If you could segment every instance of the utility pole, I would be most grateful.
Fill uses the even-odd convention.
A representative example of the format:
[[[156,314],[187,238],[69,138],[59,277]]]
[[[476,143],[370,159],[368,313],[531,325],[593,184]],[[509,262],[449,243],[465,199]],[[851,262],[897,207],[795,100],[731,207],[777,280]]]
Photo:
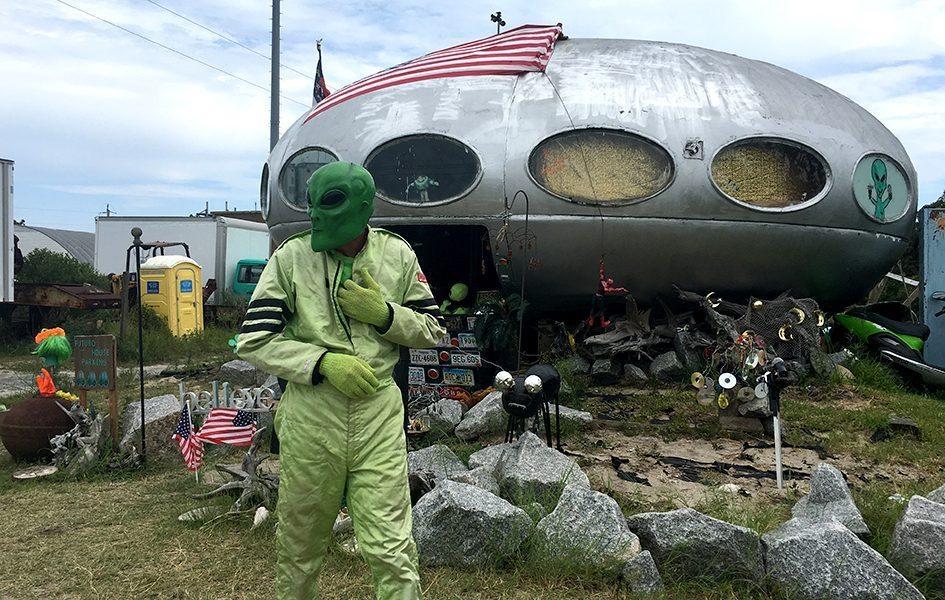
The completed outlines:
[[[280,0],[272,0],[271,69],[271,80],[270,127],[270,150],[276,145],[279,135],[280,89],[280,16]]]

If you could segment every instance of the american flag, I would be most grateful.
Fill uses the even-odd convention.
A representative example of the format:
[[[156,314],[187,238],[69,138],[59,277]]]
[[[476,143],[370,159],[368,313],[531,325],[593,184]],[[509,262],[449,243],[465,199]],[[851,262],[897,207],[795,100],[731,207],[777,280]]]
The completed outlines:
[[[202,463],[203,453],[203,445],[202,441],[193,429],[188,405],[185,403],[175,431],[171,437],[178,442],[179,448],[184,458],[187,468],[192,471],[198,471]]]
[[[321,43],[320,39],[317,43],[318,58],[313,89],[313,100],[312,107],[316,106],[322,100],[330,95],[323,72],[322,67]]]
[[[562,36],[562,28],[559,24],[555,26],[533,25],[524,25],[490,37],[440,50],[367,77],[342,88],[313,107],[305,122],[335,105],[358,96],[398,85],[439,78],[484,75],[518,75],[525,72],[544,71],[550,59],[555,42]]]
[[[250,446],[256,430],[257,417],[255,413],[234,408],[224,408],[218,407],[211,410],[197,435],[204,442],[215,444],[227,444],[235,446]]]

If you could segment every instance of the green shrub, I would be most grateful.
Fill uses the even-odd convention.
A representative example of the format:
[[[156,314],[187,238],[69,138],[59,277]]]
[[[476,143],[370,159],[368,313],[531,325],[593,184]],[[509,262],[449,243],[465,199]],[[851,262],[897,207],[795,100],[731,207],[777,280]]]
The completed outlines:
[[[107,290],[110,286],[108,278],[95,270],[92,266],[82,262],[71,256],[49,250],[45,248],[39,248],[30,252],[25,258],[23,266],[16,271],[16,282],[24,283],[91,284]]]

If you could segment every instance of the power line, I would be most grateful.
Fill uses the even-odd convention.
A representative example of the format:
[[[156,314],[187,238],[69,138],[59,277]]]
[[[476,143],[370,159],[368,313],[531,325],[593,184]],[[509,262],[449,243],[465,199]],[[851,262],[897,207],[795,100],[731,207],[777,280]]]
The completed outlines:
[[[271,57],[252,48],[213,29],[191,19],[184,15],[162,5],[154,0],[145,0],[145,1],[174,15],[223,39],[257,55],[267,60],[271,60]],[[280,65],[284,68],[309,79],[314,79],[314,76],[300,71],[290,66],[280,63]]]
[[[211,64],[155,40],[144,35],[124,27],[97,15],[62,0],[54,0],[57,2],[75,10],[119,29],[180,56],[238,80],[264,91],[267,93],[271,93],[270,89]],[[306,108],[310,108],[310,105],[280,94],[281,98],[298,104]]]

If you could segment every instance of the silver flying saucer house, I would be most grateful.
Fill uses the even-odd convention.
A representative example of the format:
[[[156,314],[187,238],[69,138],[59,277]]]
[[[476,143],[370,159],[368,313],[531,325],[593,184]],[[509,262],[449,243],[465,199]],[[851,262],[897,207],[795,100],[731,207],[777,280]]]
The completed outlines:
[[[477,289],[519,290],[523,276],[529,304],[543,311],[584,310],[605,275],[644,302],[673,295],[673,286],[730,297],[763,296],[788,291],[835,307],[861,298],[906,249],[916,215],[915,169],[900,141],[866,110],[826,86],[770,64],[693,46],[622,39],[568,39],[558,27],[527,26],[419,58],[340,89],[297,120],[277,143],[263,169],[261,203],[275,244],[307,226],[305,181],[316,168],[335,159],[364,164],[377,180],[378,200],[373,223],[396,231],[412,242],[439,297],[456,281]]]

